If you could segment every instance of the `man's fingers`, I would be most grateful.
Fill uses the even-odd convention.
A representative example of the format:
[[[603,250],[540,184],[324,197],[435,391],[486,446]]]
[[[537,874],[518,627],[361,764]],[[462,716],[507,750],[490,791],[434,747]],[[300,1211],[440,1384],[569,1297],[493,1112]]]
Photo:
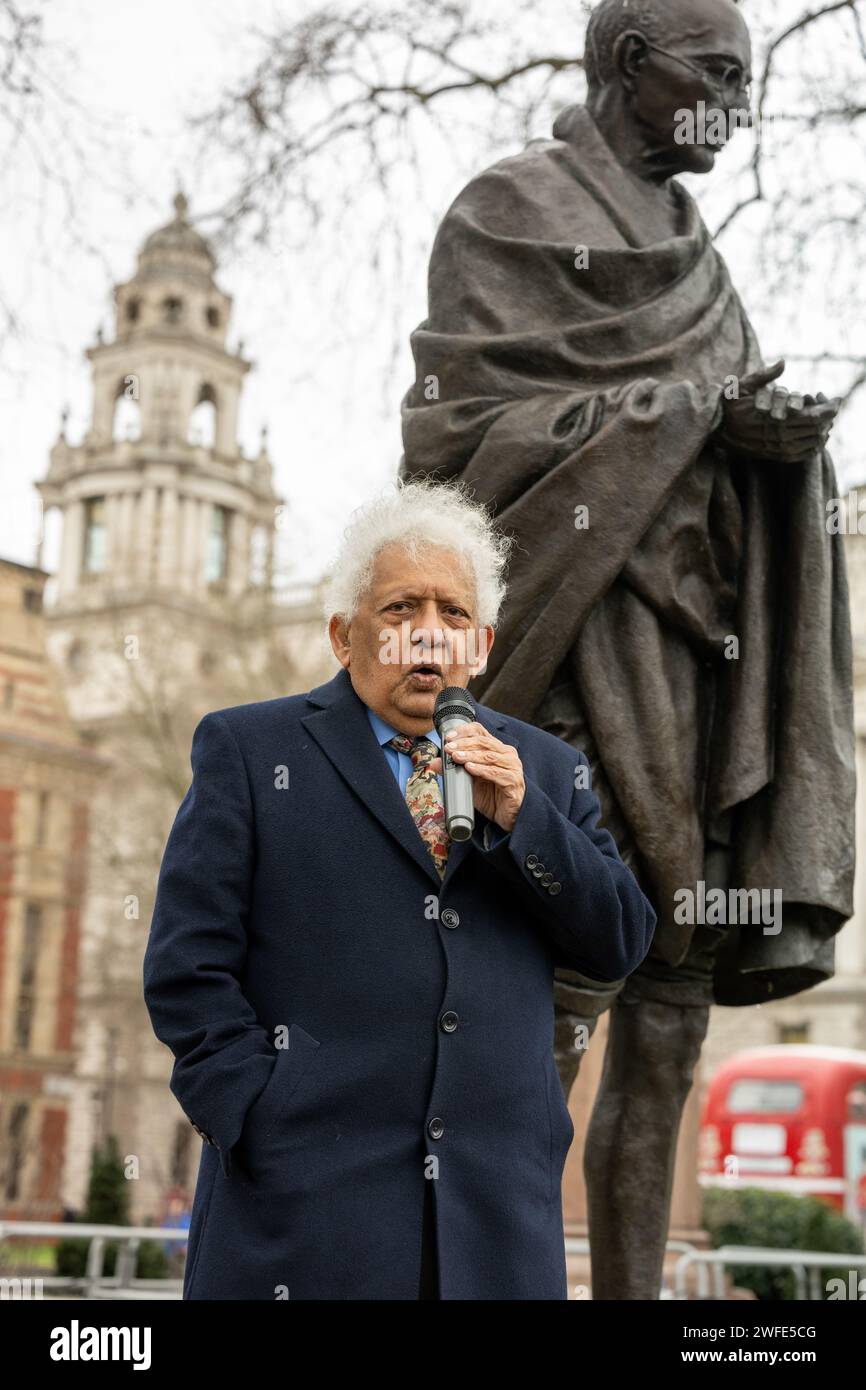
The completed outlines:
[[[742,379],[740,385],[748,393],[756,392],[757,388],[777,379],[785,371],[785,360],[780,358],[777,362],[748,374]]]
[[[805,417],[801,415],[794,415],[786,418],[782,423],[784,433],[788,432],[793,435],[800,433],[806,434],[810,433],[816,435],[828,432],[833,426],[835,422],[835,416],[831,415],[826,417]]]
[[[826,416],[834,417],[838,413],[839,405],[836,400],[825,400],[823,401],[817,401],[810,406],[804,406],[804,413],[811,418],[822,418]]]
[[[459,759],[462,763],[471,762],[505,768],[513,767],[513,762],[507,750],[488,747],[481,744],[462,744],[450,751],[452,758]]]
[[[772,419],[782,420],[786,419],[788,394],[787,389],[781,386],[775,386],[772,390],[772,400],[770,414]]]

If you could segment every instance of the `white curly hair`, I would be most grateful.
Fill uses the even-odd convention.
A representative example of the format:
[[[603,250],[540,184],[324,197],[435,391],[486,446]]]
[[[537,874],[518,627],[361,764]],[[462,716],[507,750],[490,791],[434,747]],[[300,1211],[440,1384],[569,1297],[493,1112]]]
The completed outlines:
[[[476,625],[495,627],[506,588],[504,574],[514,540],[499,530],[486,506],[474,502],[464,485],[425,480],[389,484],[386,491],[352,513],[323,593],[326,624],[335,613],[349,623],[371,581],[376,558],[383,548],[395,542],[405,548],[414,563],[429,546],[459,553],[475,581]]]

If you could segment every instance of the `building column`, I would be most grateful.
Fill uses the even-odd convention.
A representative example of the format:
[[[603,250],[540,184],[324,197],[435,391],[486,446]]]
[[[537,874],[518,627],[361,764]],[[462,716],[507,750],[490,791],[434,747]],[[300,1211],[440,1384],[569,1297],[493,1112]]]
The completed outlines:
[[[178,581],[180,589],[187,594],[195,592],[194,573],[194,554],[197,535],[197,500],[188,495],[180,494],[179,499],[179,531],[180,541],[178,557]]]
[[[122,495],[117,493],[108,493],[105,500],[107,545],[106,576],[109,585],[113,588],[117,587],[120,578],[119,549],[119,537],[123,500]]]
[[[78,585],[83,557],[85,508],[82,499],[77,499],[68,503],[63,512],[63,524],[59,572],[58,595],[59,599],[65,599],[75,591]]]
[[[208,585],[205,576],[205,563],[207,552],[207,547],[211,518],[211,502],[204,500],[198,500],[197,537],[195,548],[194,591],[200,594],[206,594]]]
[[[273,587],[274,577],[274,554],[275,528],[272,521],[266,528],[265,573],[264,578],[265,592],[270,593]]]
[[[121,506],[118,533],[117,547],[116,576],[121,585],[127,587],[134,578],[135,568],[135,531],[137,504],[137,495],[132,489],[121,494]]]
[[[229,542],[228,571],[228,585],[230,594],[235,596],[242,595],[248,587],[250,558],[249,553],[250,522],[248,516],[236,510],[231,516]]]
[[[162,503],[159,522],[159,550],[158,581],[161,586],[173,588],[177,587],[179,556],[180,552],[178,543],[180,517],[178,492],[172,487],[164,487],[162,495]]]
[[[234,383],[230,384],[223,383],[217,386],[217,413],[214,446],[217,453],[227,457],[234,457],[237,453],[238,388]]]
[[[142,490],[138,519],[138,533],[136,537],[136,575],[141,584],[148,584],[153,577],[151,572],[156,514],[156,489],[152,486],[147,486]]]

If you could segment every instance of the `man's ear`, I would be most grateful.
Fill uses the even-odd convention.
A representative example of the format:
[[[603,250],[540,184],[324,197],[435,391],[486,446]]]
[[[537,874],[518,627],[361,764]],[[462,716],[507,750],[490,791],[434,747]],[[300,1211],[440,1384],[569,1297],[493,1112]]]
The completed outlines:
[[[331,617],[328,630],[332,648],[337,659],[344,668],[348,669],[350,662],[350,637],[349,626],[341,615],[336,614]]]
[[[615,70],[618,74],[623,85],[629,92],[635,92],[643,64],[648,55],[649,51],[645,38],[637,31],[627,31],[619,36],[613,46],[612,57]]]

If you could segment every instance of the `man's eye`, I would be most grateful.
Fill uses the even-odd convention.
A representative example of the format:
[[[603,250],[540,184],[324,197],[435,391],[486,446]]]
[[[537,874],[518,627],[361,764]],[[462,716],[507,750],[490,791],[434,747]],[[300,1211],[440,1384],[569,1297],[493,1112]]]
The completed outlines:
[[[746,88],[751,87],[751,82],[744,82],[744,72],[740,67],[721,64],[715,64],[708,67],[709,73],[729,87]]]

